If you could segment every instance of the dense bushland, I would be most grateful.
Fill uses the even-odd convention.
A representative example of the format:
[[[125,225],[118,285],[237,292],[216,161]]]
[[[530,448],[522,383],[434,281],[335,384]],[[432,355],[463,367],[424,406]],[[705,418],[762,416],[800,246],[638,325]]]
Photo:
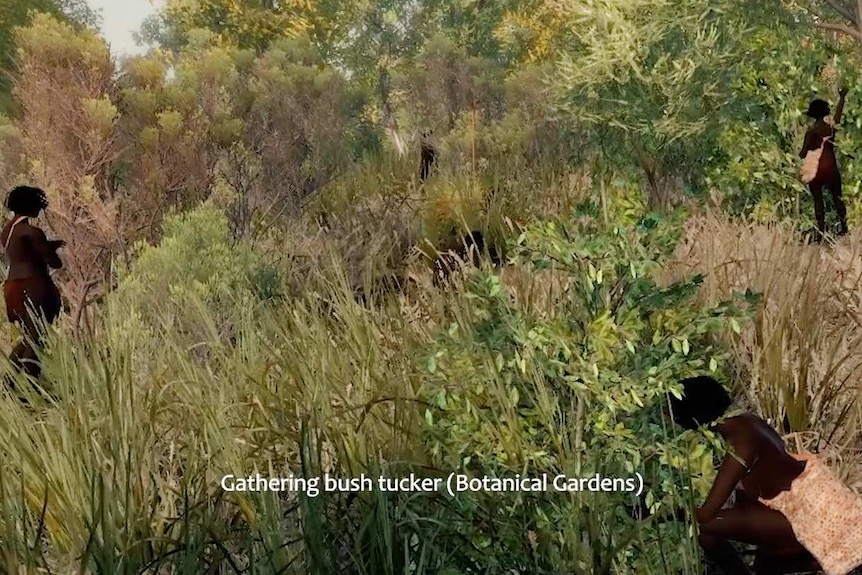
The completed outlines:
[[[701,1],[477,2],[278,3],[170,0],[141,33],[157,45],[147,56],[116,61],[75,2],[37,6],[0,23],[0,60],[13,63],[0,90],[10,103],[0,121],[0,188],[27,181],[47,188],[52,204],[42,226],[69,242],[59,282],[70,311],[52,331],[38,388],[19,379],[0,398],[0,570],[105,573],[696,573],[701,565],[691,522],[658,520],[665,513],[696,504],[710,486],[720,449],[712,439],[672,429],[663,402],[682,377],[711,372],[735,389],[740,405],[760,413],[797,443],[826,454],[852,486],[860,487],[859,312],[858,232],[825,249],[804,244],[812,209],[797,174],[805,105],[815,94],[833,101],[841,84],[851,89],[839,142],[852,229],[859,224],[860,172],[852,160],[861,139],[856,9],[835,3],[850,35],[823,30],[832,14],[818,4]],[[643,474],[654,520],[636,520],[630,493],[459,494],[395,493],[292,494],[224,492],[223,475],[439,476],[455,471],[477,476]],[[430,130],[439,161],[429,180],[419,181],[419,138]],[[484,258],[469,252],[467,232],[482,232]]]

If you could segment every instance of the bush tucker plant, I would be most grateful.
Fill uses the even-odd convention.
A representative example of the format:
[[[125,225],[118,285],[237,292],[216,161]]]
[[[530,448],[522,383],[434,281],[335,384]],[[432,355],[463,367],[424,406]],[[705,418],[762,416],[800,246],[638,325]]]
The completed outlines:
[[[469,286],[469,306],[454,310],[451,326],[439,338],[426,366],[428,377],[422,392],[429,406],[425,413],[427,446],[440,469],[493,477],[564,475],[575,477],[628,477],[640,472],[646,480],[645,498],[652,511],[657,513],[677,508],[705,495],[712,481],[714,454],[704,442],[670,428],[665,406],[666,393],[679,393],[679,379],[706,372],[720,373],[726,352],[714,344],[715,336],[727,329],[738,330],[750,297],[740,297],[712,308],[699,307],[692,302],[702,278],[697,276],[664,286],[656,282],[656,273],[671,254],[678,238],[677,218],[618,216],[612,225],[602,225],[596,208],[586,207],[573,223],[554,222],[531,227],[517,240],[515,263],[528,268],[534,277],[532,287],[553,292],[551,307],[517,297],[505,278],[490,273],[478,274]],[[470,542],[462,551],[484,565],[492,562],[499,571],[598,573],[691,572],[697,561],[687,524],[645,524],[629,517],[626,508],[634,503],[631,493],[461,493],[452,504],[458,518],[449,529]]]

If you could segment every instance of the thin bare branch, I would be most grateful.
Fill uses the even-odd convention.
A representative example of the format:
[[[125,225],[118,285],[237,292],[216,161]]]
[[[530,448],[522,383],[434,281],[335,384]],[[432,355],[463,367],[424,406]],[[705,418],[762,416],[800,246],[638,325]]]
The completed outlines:
[[[856,14],[854,14],[853,9],[849,7],[840,0],[825,0],[828,5],[837,13],[847,20],[853,23],[853,25],[857,25],[857,21]],[[859,9],[858,6],[859,0],[857,0],[857,14]]]
[[[87,283],[84,287],[77,303],[76,308],[74,322],[74,331],[80,338],[81,330],[81,324],[84,312],[89,303],[87,299],[91,290],[99,285],[100,281],[94,280]]]
[[[819,22],[816,26],[822,29],[834,31],[846,34],[851,36],[862,42],[862,31],[859,30],[846,25],[832,22]]]

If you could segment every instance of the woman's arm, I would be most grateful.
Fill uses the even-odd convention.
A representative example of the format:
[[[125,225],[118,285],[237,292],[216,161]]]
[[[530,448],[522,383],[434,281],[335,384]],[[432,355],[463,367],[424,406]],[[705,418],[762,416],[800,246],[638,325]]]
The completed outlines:
[[[804,159],[809,151],[812,149],[811,146],[812,140],[814,136],[813,130],[809,129],[806,133],[804,139],[803,146],[799,154],[800,158]]]
[[[56,251],[62,244],[55,242],[49,242],[41,229],[33,227],[27,237],[36,252],[51,269],[61,269],[63,265]]]
[[[720,467],[716,478],[704,504],[696,509],[695,513],[698,523],[707,523],[715,518],[738,484],[747,473],[746,465],[742,461],[748,462],[753,460],[753,449],[741,449],[737,448],[737,456],[730,454],[726,455]],[[738,453],[741,451],[750,453]]]
[[[847,89],[842,87],[839,91],[839,101],[836,107],[834,118],[834,124],[836,125],[840,124],[841,119],[845,102],[845,98],[847,93]]]

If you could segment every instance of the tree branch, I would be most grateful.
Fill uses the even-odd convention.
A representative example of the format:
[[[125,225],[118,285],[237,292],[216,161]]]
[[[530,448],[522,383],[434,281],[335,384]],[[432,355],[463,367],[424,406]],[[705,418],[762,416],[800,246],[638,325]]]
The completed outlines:
[[[100,282],[96,280],[87,283],[84,287],[83,293],[81,295],[78,303],[76,309],[74,321],[74,331],[79,338],[80,336],[80,329],[83,315],[86,308],[91,302],[86,301],[91,290],[97,286]]]
[[[839,0],[825,0],[830,7],[844,18],[856,25],[857,25],[857,19],[851,8],[849,8]],[[857,0],[857,15],[859,9],[858,5],[860,0]]]
[[[846,25],[832,22],[821,22],[816,24],[817,27],[822,29],[840,32],[851,36],[862,42],[862,31],[859,30]]]

